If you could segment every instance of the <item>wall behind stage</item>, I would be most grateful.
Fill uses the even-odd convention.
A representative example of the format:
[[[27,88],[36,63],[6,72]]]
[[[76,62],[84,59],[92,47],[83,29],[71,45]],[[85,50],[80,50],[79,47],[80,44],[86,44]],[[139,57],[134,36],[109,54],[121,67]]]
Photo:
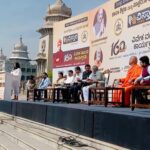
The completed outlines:
[[[111,81],[115,78],[123,77],[125,75],[128,68],[128,61],[130,56],[136,55],[138,58],[144,55],[150,56],[150,0],[112,0],[86,13],[80,15],[55,24],[54,27],[54,42],[53,67],[54,81],[57,77],[56,75],[58,71],[66,71],[73,68],[78,65],[82,66],[87,63],[94,64],[98,66],[100,70],[111,69],[112,73],[111,77]],[[61,50],[57,51],[60,49],[61,44]]]

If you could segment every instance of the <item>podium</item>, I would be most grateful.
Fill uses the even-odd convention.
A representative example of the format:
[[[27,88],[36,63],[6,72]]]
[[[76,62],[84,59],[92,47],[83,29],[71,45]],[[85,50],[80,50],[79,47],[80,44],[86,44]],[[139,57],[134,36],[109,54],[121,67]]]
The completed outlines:
[[[11,100],[11,96],[12,82],[12,75],[10,73],[6,72],[0,72],[0,100]]]

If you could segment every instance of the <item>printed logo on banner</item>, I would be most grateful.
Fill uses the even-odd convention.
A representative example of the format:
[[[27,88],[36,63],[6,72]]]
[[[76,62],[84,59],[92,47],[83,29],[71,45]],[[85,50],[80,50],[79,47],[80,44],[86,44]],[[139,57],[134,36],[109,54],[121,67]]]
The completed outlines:
[[[122,52],[125,52],[126,48],[126,44],[125,41],[121,41],[119,40],[116,42],[112,43],[111,52],[111,56],[116,55],[117,55]]]
[[[120,7],[134,0],[120,0],[116,2],[114,6],[115,9]]]
[[[64,57],[64,62],[72,61],[73,57],[72,53],[67,53],[69,54],[65,54]]]
[[[130,27],[144,23],[150,21],[150,7],[148,8],[147,8],[138,12],[132,14],[128,16],[128,27]]]
[[[93,30],[93,31],[96,37],[97,38],[101,37],[105,31],[107,20],[106,13],[104,9],[102,8],[98,9],[98,10],[95,15],[93,23],[93,28],[92,26]]]
[[[63,44],[67,44],[77,42],[78,40],[78,34],[76,33],[71,35],[65,36],[63,38]]]
[[[64,51],[62,51],[61,44],[62,46],[61,40],[59,40],[57,45],[58,49],[56,53],[53,54],[53,68],[69,67],[70,66],[84,65],[89,63],[89,47],[82,48],[74,50]]]
[[[123,29],[123,20],[119,18],[120,19],[117,19],[114,25],[114,31],[117,36],[121,34]]]
[[[88,32],[87,31],[83,31],[81,35],[81,40],[83,43],[87,41],[88,37]]]

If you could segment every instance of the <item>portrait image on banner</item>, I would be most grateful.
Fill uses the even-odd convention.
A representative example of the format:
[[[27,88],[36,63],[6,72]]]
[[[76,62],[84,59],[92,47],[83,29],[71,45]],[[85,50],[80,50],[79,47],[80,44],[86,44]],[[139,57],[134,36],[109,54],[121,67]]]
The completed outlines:
[[[102,69],[108,64],[106,63],[108,58],[107,56],[109,52],[108,40],[110,33],[108,29],[109,29],[109,22],[108,18],[111,18],[110,11],[111,13],[110,9],[108,9],[110,6],[110,2],[105,3],[105,4],[98,7],[90,11],[89,16],[90,20],[89,18],[90,26],[89,25],[90,30],[90,63],[91,65],[95,65],[98,66],[99,69]]]
[[[94,59],[94,63],[95,61],[94,65],[95,65],[99,68],[101,66],[103,59],[103,53],[101,49],[102,48],[98,48],[95,52]]]
[[[103,8],[99,8],[96,13],[93,21],[93,31],[96,37],[96,38],[100,38],[105,31],[106,28],[107,18],[105,10]]]
[[[62,41],[60,38],[57,43],[57,50],[53,55],[53,66],[59,66],[63,64],[64,60],[64,53],[62,49]]]

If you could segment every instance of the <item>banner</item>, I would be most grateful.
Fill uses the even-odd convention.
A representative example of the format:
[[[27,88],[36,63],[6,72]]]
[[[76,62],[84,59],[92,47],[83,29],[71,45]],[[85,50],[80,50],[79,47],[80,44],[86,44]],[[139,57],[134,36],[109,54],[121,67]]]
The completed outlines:
[[[120,78],[125,76],[127,71],[129,67],[129,58],[132,56],[137,56],[138,58],[145,55],[150,56],[150,0],[112,0],[88,12],[72,18],[59,22],[54,25],[54,48],[53,63],[53,73],[56,74],[60,70],[64,70],[64,72],[78,65],[82,67],[87,63],[91,65],[98,65],[99,69],[103,71],[109,68],[112,72],[110,79],[110,83],[116,78]],[[78,55],[78,60],[74,58],[76,52]],[[58,52],[60,53],[58,57],[56,57]],[[61,44],[61,50],[60,50],[60,42]],[[86,56],[84,53],[86,50]],[[82,57],[82,51],[84,55]],[[83,57],[85,59],[80,59]]]
[[[90,42],[89,35],[89,23],[88,19],[89,13],[85,13],[78,16],[62,21],[58,23],[54,24],[54,37],[53,56],[53,73],[54,77],[53,80],[56,80],[57,76],[56,75],[59,71],[63,71],[66,75],[68,70],[73,69],[73,71],[75,66],[79,66],[83,67],[85,64],[89,64],[89,40]]]

